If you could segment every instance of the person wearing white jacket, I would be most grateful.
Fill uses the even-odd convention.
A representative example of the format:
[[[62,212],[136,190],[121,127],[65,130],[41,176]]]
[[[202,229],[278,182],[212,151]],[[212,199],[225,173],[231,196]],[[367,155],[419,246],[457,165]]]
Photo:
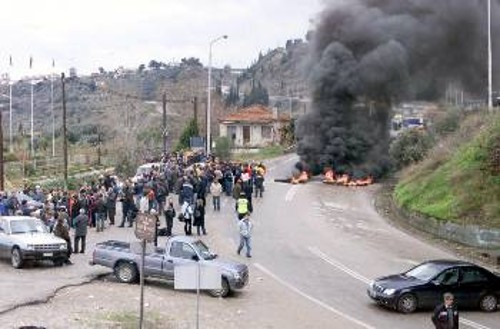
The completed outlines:
[[[210,186],[210,192],[212,196],[213,203],[213,207],[215,211],[220,211],[220,197],[222,193],[222,186],[218,180],[214,180]]]
[[[238,256],[240,253],[244,246],[246,246],[246,257],[251,258],[251,240],[253,225],[251,221],[250,220],[250,215],[248,211],[243,218],[243,219],[238,222],[239,231],[240,237],[240,242],[239,246],[237,250]]]

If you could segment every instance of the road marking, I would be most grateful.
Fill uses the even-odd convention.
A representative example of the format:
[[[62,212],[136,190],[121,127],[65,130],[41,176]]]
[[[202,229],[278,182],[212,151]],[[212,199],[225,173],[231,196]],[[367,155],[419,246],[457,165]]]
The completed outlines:
[[[309,251],[326,262],[349,275],[354,278],[366,284],[370,284],[372,280],[371,280],[352,270],[347,267],[339,262],[332,259],[322,252],[316,247],[308,247]],[[465,318],[461,317],[459,322],[465,325],[477,329],[491,329],[491,328],[472,321]],[[405,261],[410,261],[409,259]]]
[[[461,317],[459,320],[460,323],[473,328],[480,329],[492,329],[488,327],[477,323],[467,319]]]
[[[262,272],[266,274],[282,285],[296,293],[301,296],[318,305],[335,314],[364,328],[369,329],[375,329],[375,327],[369,325],[340,311],[325,303],[303,292],[289,283],[280,278],[269,270],[263,266],[257,263],[252,264]]]
[[[285,197],[285,201],[287,202],[291,202],[296,194],[299,187],[298,185],[293,185],[288,191]]]
[[[324,261],[340,270],[354,278],[369,285],[371,281],[371,280],[352,270],[347,267],[339,262],[332,259],[322,252],[316,247],[308,247],[309,251]]]

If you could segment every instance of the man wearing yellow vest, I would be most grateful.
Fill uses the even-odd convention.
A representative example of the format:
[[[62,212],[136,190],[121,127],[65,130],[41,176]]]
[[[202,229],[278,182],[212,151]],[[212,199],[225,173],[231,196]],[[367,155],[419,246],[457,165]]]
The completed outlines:
[[[239,220],[243,219],[243,218],[249,211],[249,202],[247,198],[246,197],[245,193],[242,192],[236,202],[236,209],[237,215]]]

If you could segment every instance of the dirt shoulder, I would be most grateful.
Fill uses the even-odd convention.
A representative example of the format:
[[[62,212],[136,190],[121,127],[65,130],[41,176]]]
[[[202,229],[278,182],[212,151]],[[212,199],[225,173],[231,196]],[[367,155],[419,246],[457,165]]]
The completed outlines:
[[[398,210],[396,205],[392,197],[392,194],[397,183],[397,179],[388,179],[380,184],[379,190],[375,193],[375,197],[374,201],[376,210],[394,226],[422,240],[435,246],[452,252],[459,258],[468,260],[476,263],[480,263],[496,271],[500,271],[500,264],[497,264],[497,259],[491,255],[499,251],[495,251],[468,246],[448,240],[442,238],[419,230],[409,224],[409,220],[402,215]]]

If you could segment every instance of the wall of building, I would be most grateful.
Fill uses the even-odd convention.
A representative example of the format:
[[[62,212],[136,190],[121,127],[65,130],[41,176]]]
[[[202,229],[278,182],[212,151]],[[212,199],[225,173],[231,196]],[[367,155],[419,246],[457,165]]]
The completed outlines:
[[[235,127],[235,133],[234,146],[238,148],[264,147],[274,143],[274,137],[272,132],[269,137],[265,138],[262,135],[262,125],[256,124],[243,125],[239,124],[229,125],[224,124],[220,124],[220,136],[231,138],[230,133],[231,128],[229,126]],[[250,139],[248,143],[244,143],[243,126],[250,126]],[[264,126],[272,127],[272,125],[266,125]]]

